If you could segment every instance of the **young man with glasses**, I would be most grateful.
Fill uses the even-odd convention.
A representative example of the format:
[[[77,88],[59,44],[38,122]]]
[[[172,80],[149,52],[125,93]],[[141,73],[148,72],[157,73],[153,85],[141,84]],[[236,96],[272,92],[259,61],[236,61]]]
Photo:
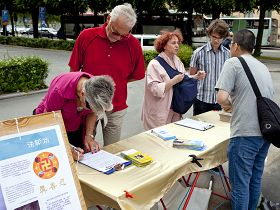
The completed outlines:
[[[255,44],[255,36],[250,30],[244,29],[239,31],[234,35],[232,44],[230,50],[232,58],[228,59],[224,65],[220,76],[215,87],[218,91],[217,98],[219,104],[226,110],[232,110],[230,142],[228,148],[229,174],[229,178],[231,186],[231,198],[232,210],[256,210],[261,191],[261,183],[265,160],[270,144],[262,136],[259,126],[256,99],[255,94],[247,77],[244,69],[238,57],[242,57],[248,65],[259,88],[262,96],[272,99],[274,90],[271,76],[267,67],[262,63],[251,55]]]
[[[228,35],[228,26],[225,21],[218,19],[212,21],[207,30],[208,35],[210,39],[205,45],[201,47],[196,49],[193,53],[190,63],[190,74],[192,75],[196,74],[199,70],[205,71],[206,75],[205,79],[198,81],[198,95],[193,107],[193,114],[196,115],[209,111],[214,110],[220,110],[221,108],[216,100],[215,85],[219,77],[222,67],[224,63],[230,56],[229,50],[225,48],[222,44],[223,39]]]
[[[136,22],[136,14],[131,5],[126,3],[126,4],[116,6],[109,15],[106,22],[103,26],[83,30],[76,41],[69,63],[71,71],[82,71],[87,72],[93,75],[108,75],[112,77],[116,85],[116,89],[113,101],[114,109],[110,112],[106,112],[106,116],[108,120],[106,126],[102,128],[103,132],[104,145],[108,145],[116,142],[120,140],[122,123],[125,115],[127,106],[126,102],[127,98],[127,83],[133,81],[143,79],[145,75],[144,59],[140,43],[135,37],[130,34]]]

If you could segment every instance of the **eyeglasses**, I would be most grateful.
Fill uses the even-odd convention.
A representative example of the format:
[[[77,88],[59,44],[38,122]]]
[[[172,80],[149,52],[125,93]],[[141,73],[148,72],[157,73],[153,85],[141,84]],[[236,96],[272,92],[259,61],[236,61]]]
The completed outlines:
[[[211,39],[212,37],[213,39],[219,41],[220,42],[225,38],[222,38],[211,35]]]
[[[236,42],[231,42],[229,46],[231,48],[235,43]]]
[[[85,100],[86,106],[87,109],[91,110],[91,108],[87,100]]]
[[[114,29],[111,22],[108,24],[110,24],[110,28],[111,32],[114,36],[118,36],[122,38],[122,39],[129,38],[131,33],[131,29],[127,34],[121,34],[116,30]]]

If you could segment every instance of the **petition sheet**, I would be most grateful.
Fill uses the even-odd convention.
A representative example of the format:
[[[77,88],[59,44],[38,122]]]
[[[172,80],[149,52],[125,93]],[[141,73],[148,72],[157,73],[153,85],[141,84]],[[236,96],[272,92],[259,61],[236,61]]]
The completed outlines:
[[[0,210],[12,209],[16,210],[27,209],[38,210],[42,209],[47,210],[77,210],[82,209],[76,188],[71,169],[65,148],[61,131],[59,125],[55,125],[26,132],[9,135],[0,137]]]

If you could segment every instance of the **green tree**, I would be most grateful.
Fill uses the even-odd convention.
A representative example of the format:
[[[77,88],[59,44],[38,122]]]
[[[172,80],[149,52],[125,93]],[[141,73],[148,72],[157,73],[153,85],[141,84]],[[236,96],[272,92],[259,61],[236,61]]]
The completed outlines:
[[[84,13],[87,9],[88,7],[87,0],[14,0],[19,9],[20,12],[25,13],[27,12],[31,14],[32,18],[33,34],[34,39],[39,37],[38,29],[39,17],[39,7],[41,6],[45,6],[47,10],[47,13],[53,14],[54,15],[69,14],[73,15],[77,17],[80,13]],[[75,18],[76,22],[75,23],[75,32],[76,36],[80,33],[78,19],[79,18]]]
[[[15,29],[14,24],[14,16],[16,12],[17,6],[16,8],[15,0],[2,0],[0,3],[0,7],[1,11],[3,9],[7,9],[8,11],[11,22],[12,28],[12,35],[14,36],[15,34],[14,27]],[[5,29],[6,31],[6,28]]]
[[[104,1],[96,0],[88,0],[88,3],[89,7],[93,12],[95,17],[97,17],[99,13],[103,13],[107,12],[107,8],[109,7],[109,0],[102,0]],[[97,22],[93,24],[96,26],[99,24]]]
[[[25,13],[25,12],[29,12],[31,14],[32,20],[33,32],[33,36],[34,38],[38,38],[39,36],[38,30],[39,14],[39,6],[44,6],[44,0],[15,0],[16,4],[19,9],[19,11]]]
[[[197,6],[197,5],[202,3],[202,0],[184,0],[186,1],[180,0],[172,0],[174,1],[169,1],[168,4],[173,8],[177,9],[178,12],[185,13],[186,11],[187,15],[187,21],[185,29],[183,26],[182,30],[182,34],[184,39],[184,42],[191,46],[192,44],[192,29],[194,25],[193,22],[193,12]]]
[[[198,5],[194,8],[196,12],[198,12],[202,14],[211,15],[213,20],[215,19],[219,19],[221,14],[223,14],[230,15],[230,14],[233,10],[234,0],[203,0],[203,3],[200,5]]]
[[[169,0],[169,4],[173,6],[171,7],[177,8],[179,12],[186,12],[187,14],[187,21],[185,34],[183,31],[184,38],[186,42],[190,45],[192,44],[192,28],[194,27],[193,18],[193,12],[195,12],[201,14],[212,15],[212,19],[216,19],[220,17],[221,14],[227,14],[229,15],[233,10],[233,8],[234,0]]]
[[[81,30],[81,28],[78,21],[80,21],[79,20],[78,16],[86,12],[88,8],[88,1],[86,0],[45,0],[46,2],[47,9],[50,13],[55,15],[60,14],[58,15],[64,14],[71,15],[75,17],[74,30],[74,34],[75,38],[77,38]]]
[[[278,0],[268,0],[270,1],[264,0],[256,0],[255,7],[259,9],[259,20],[258,33],[257,35],[255,48],[254,52],[254,56],[258,56],[257,57],[261,55],[261,46],[263,34],[264,24],[265,12],[268,11],[275,10],[279,12],[280,10],[280,1]]]
[[[136,11],[138,17],[137,20],[136,29],[136,33],[141,34],[143,33],[143,16],[152,15],[159,15],[168,14],[168,10],[166,7],[166,0],[134,0],[132,3]]]
[[[263,34],[264,24],[264,20],[266,11],[268,11],[275,10],[279,12],[280,10],[280,1],[278,0],[268,0],[270,1],[264,0],[251,0],[247,1],[239,0],[235,0],[234,7],[234,11],[239,11],[244,13],[248,11],[252,11],[255,9],[259,11],[259,20],[258,31],[257,35],[255,48],[254,52],[254,56],[258,56],[257,57],[261,55],[261,47]]]

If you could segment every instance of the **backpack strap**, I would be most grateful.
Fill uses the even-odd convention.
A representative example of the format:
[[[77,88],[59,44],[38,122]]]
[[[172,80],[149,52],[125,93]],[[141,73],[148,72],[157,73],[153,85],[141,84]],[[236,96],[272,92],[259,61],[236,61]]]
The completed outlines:
[[[158,56],[154,58],[156,59],[154,60],[157,60],[166,71],[170,78],[171,79],[175,76],[179,74],[179,72],[170,66],[162,57]]]
[[[255,94],[257,98],[262,96],[261,95],[261,94],[256,82],[252,74],[252,73],[249,68],[246,62],[243,57],[238,57],[238,58],[242,65],[249,80]]]

